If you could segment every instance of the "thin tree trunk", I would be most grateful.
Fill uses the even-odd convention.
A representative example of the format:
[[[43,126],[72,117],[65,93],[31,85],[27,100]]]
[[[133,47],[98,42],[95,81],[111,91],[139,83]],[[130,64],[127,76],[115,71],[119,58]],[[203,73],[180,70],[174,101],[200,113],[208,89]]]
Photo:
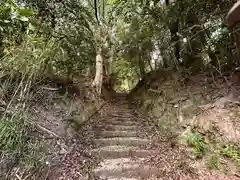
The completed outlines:
[[[97,53],[96,58],[96,72],[94,80],[92,84],[93,87],[96,87],[97,92],[100,96],[102,87],[103,79],[103,60],[102,51],[101,47]]]
[[[111,75],[111,71],[110,62],[109,63],[110,59],[104,58],[103,65],[104,72],[104,76],[108,76],[107,77]]]
[[[178,62],[179,62],[180,56],[180,47],[179,36],[177,35],[179,26],[179,20],[178,18],[173,21],[175,22],[171,22],[169,25],[169,29],[171,34],[171,41],[174,45],[174,54]]]
[[[0,35],[0,58],[4,57],[3,56],[4,49],[3,44],[3,37],[4,36]]]
[[[143,56],[139,56],[141,57],[138,57],[138,62],[140,73],[141,78],[145,78],[145,64],[143,60],[140,58]]]
[[[147,61],[149,66],[152,72],[153,70],[154,72],[154,68],[152,66],[152,61],[151,63],[152,60],[150,55],[149,57],[151,58],[147,58]]]
[[[172,21],[173,22],[168,23],[168,27],[170,31],[171,35],[171,43],[174,44],[174,53],[176,60],[177,58],[177,63],[180,64],[180,57],[181,59],[180,52],[180,44],[179,39],[180,41],[178,34],[179,29],[180,21],[179,17],[181,17],[182,10],[184,5],[185,4],[180,2],[182,1],[178,1],[181,3],[179,5],[180,9],[178,15],[178,17]],[[165,0],[166,6],[169,7],[171,2],[169,0]]]
[[[198,18],[195,13],[189,12],[187,15],[187,21],[185,22],[188,27],[191,28],[190,32],[194,38],[191,38],[189,43],[188,50],[186,58],[183,59],[183,62],[184,66],[188,68],[192,66],[192,67],[196,68],[195,71],[203,66],[203,61],[200,57],[199,55],[202,51],[204,44],[205,46],[206,41],[205,36],[205,32],[199,24],[199,22]]]

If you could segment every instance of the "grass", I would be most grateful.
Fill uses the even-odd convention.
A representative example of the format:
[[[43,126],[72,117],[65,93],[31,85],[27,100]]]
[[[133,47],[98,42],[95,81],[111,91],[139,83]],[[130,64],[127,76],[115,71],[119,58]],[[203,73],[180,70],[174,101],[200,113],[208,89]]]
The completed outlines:
[[[28,168],[31,168],[36,166],[42,158],[41,153],[39,150],[40,149],[40,145],[36,138],[32,137],[29,136],[29,132],[34,129],[34,121],[33,121],[25,108],[16,108],[13,113],[14,114],[3,116],[0,121],[0,145],[1,153],[10,155],[11,158],[14,159],[15,163],[21,164]]]
[[[199,122],[195,121],[198,125],[192,125],[191,130],[189,131],[184,131],[182,138],[187,144],[189,146],[193,149],[195,154],[194,158],[204,158],[205,167],[210,169],[214,169],[220,171],[229,171],[228,167],[229,163],[235,162],[238,165],[240,165],[240,148],[235,146],[230,143],[225,143],[221,146],[218,146],[222,143],[223,139],[219,138],[219,130],[215,124],[209,119],[207,124],[204,120]],[[151,96],[150,98],[145,98],[148,99],[144,102],[151,108],[148,109],[155,117],[158,124],[158,130],[167,134],[171,137],[172,135],[171,131],[177,132],[180,128],[176,126],[180,123],[175,121],[177,118],[175,114],[175,110],[173,111],[167,109],[166,113],[162,117],[161,108],[163,104],[163,100],[159,99],[159,97],[155,97],[151,94],[147,94]],[[190,106],[182,109],[184,118],[190,117],[194,114],[196,114],[196,110],[195,106],[190,105]],[[202,103],[202,96],[198,96],[197,104]],[[205,136],[197,132],[198,130],[205,133]],[[240,109],[236,109],[233,113],[238,113]],[[160,102],[162,104],[157,106],[156,102]],[[158,114],[161,115],[160,118],[156,118]],[[226,158],[229,160],[225,162]],[[184,103],[187,105],[189,103]],[[195,129],[193,132],[193,128]],[[172,141],[172,137],[170,140]]]
[[[227,157],[231,159],[239,165],[240,165],[240,149],[232,144],[230,143],[225,143],[227,144],[223,144],[220,149],[220,154],[223,156]]]
[[[221,159],[226,158],[236,163],[237,167],[238,166],[240,165],[240,149],[231,143],[229,141],[228,143],[224,143],[216,144],[215,149],[208,153],[210,154],[209,157],[205,163],[206,167],[210,169],[216,169],[221,171],[226,174],[229,172],[228,163],[222,163]]]
[[[193,147],[195,153],[198,155],[202,156],[205,152],[205,148],[204,139],[202,135],[198,133],[188,133],[183,136],[184,140],[188,143],[189,146]]]
[[[0,72],[5,75],[0,80],[0,87],[1,95],[0,100],[4,100],[7,104],[3,106],[3,109],[0,113],[0,153],[1,157],[0,162],[0,167],[5,164],[12,164],[1,170],[0,179],[5,179],[8,174],[7,172],[11,172],[13,168],[20,168],[26,173],[32,170],[35,172],[40,168],[46,156],[41,150],[41,141],[29,133],[35,129],[35,120],[31,114],[29,109],[32,99],[32,95],[31,88],[34,87],[36,77],[42,72],[42,68],[46,60],[51,58],[51,50],[52,44],[43,41],[37,42],[29,40],[19,45],[14,46],[0,59],[0,63],[2,68]]]

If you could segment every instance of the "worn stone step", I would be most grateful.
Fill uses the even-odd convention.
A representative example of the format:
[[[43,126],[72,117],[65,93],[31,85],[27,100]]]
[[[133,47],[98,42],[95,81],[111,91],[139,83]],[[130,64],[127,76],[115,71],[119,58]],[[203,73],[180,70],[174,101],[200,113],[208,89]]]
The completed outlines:
[[[133,122],[137,122],[137,119],[133,117],[124,117],[118,116],[120,117],[107,117],[107,119],[103,119],[98,122],[107,121],[121,121],[119,122],[126,121]]]
[[[134,112],[132,111],[127,111],[123,112],[117,112],[109,114],[109,116],[125,116],[123,117],[127,116],[134,117]]]
[[[121,116],[117,117],[111,116],[113,117],[108,118],[110,117],[107,118],[115,121],[131,121],[136,122],[136,118],[134,117],[123,117]]]
[[[135,130],[125,131],[120,131],[114,130],[116,131],[110,131],[106,130],[102,131],[101,130],[98,132],[97,133],[98,136],[103,138],[108,137],[132,137],[137,136],[137,132]]]
[[[120,177],[100,177],[100,180],[140,180],[136,178]]]
[[[146,178],[137,177],[133,178],[135,177],[106,177],[102,176],[102,178],[100,175],[99,179],[102,180],[146,180]],[[161,179],[162,180],[162,178],[159,178],[155,176],[151,176],[153,177],[148,177],[147,180],[160,180]],[[157,176],[159,176],[160,173],[159,172]]]
[[[110,119],[110,117],[107,119],[100,120],[100,124],[102,122],[114,122],[112,121],[117,122],[134,122],[134,123],[138,122],[138,119],[134,118],[128,118],[130,117],[124,118],[123,118],[119,116],[120,117],[111,117]]]
[[[95,176],[106,177],[106,179],[109,177],[121,178],[122,177],[133,178],[137,177],[146,178],[152,177],[153,175],[157,176],[159,174],[160,176],[160,170],[156,167],[145,165],[142,162],[141,164],[129,158],[120,158],[116,159],[109,159],[105,160],[102,162],[100,164],[97,168],[94,169]]]
[[[149,140],[147,139],[141,139],[134,137],[116,137],[114,138],[106,138],[94,139],[94,143],[99,146],[113,146],[117,145],[130,146],[134,146],[145,145],[149,143]]]
[[[120,125],[128,125],[126,126],[131,125],[135,125],[138,123],[136,121],[124,120],[104,120],[100,121],[101,124],[105,124]]]
[[[110,116],[114,117],[118,117],[127,118],[127,117],[132,118],[136,117],[135,114],[134,116],[132,112],[127,112],[129,113],[114,113],[110,115],[107,116],[112,117]]]
[[[95,126],[97,127],[96,128],[103,130],[115,130],[119,131],[124,130],[136,130],[137,128],[137,126],[133,125],[118,125],[106,124],[102,125],[104,124],[99,124]]]
[[[122,116],[128,115],[133,116],[133,111],[125,110],[127,111],[124,111],[113,113],[114,116],[115,114],[118,115],[124,115]]]
[[[145,150],[137,148],[138,147],[120,146],[107,146],[105,147],[99,148],[91,150],[92,153],[98,157],[100,157],[106,159],[122,158],[131,157],[146,157],[152,154],[154,152],[150,150]]]
[[[116,119],[129,120],[134,120],[138,119],[134,116],[129,116],[115,115],[110,115],[112,116],[108,116],[108,118]]]

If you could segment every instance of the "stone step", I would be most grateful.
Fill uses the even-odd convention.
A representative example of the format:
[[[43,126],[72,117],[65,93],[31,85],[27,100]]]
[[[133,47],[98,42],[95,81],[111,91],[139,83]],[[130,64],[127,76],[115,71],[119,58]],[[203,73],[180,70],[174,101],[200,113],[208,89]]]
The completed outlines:
[[[126,126],[131,125],[135,125],[138,123],[136,121],[124,120],[103,120],[98,123],[105,124],[120,125],[128,125]]]
[[[103,130],[105,129],[106,130],[116,130],[118,131],[125,130],[123,131],[128,130],[136,130],[137,128],[137,126],[133,125],[129,126],[131,125],[118,125],[104,124],[106,125],[100,124],[102,125],[98,124],[100,125],[96,125],[96,128]]]
[[[124,115],[122,116],[127,115],[133,116],[133,111],[129,110],[131,111],[128,110],[124,111],[113,113],[114,116],[115,114],[118,115]]]
[[[133,117],[129,117],[115,116],[110,116],[112,117],[107,117],[107,119],[103,119],[98,122],[107,121],[126,121],[137,122],[137,119]]]
[[[127,110],[129,111],[115,112],[114,112],[108,115],[111,115],[109,116],[114,115],[112,116],[116,115],[127,116],[134,116],[133,112],[134,113],[135,112],[131,111]]]
[[[94,139],[94,143],[99,146],[113,146],[117,145],[130,146],[134,146],[145,145],[149,143],[149,140],[147,139],[141,139],[134,137],[116,137],[114,138],[106,138]]]
[[[124,117],[120,116],[118,117],[112,116],[109,118],[108,116],[108,120],[109,119],[116,121],[132,121],[136,122],[136,118],[134,117]]]
[[[95,175],[101,177],[105,177],[106,179],[109,177],[122,178],[120,177],[134,178],[138,178],[136,177],[143,178],[148,178],[153,176],[154,175],[160,175],[160,171],[159,169],[155,167],[142,164],[139,163],[129,158],[119,158],[117,159],[107,159],[100,163],[99,167],[95,168],[94,171]]]
[[[114,114],[108,115],[108,117],[115,117],[128,118],[133,118],[137,117],[135,116],[131,113],[116,113]]]
[[[102,176],[102,178],[100,175],[99,180],[146,180],[146,178],[137,177],[133,178],[135,177],[106,177]],[[148,177],[147,180],[160,180],[161,179],[161,180],[163,179],[158,177],[154,176],[150,176],[152,177]],[[159,176],[160,173],[159,172],[157,176]]]
[[[108,146],[100,148],[91,150],[92,153],[98,157],[100,157],[106,159],[122,158],[131,157],[146,157],[152,154],[154,151],[149,150],[145,150],[137,148],[138,147],[120,146]]]
[[[98,136],[103,138],[108,137],[132,137],[137,136],[137,132],[132,130],[130,131],[107,131],[109,130],[101,131],[101,130],[98,132],[97,133]]]
[[[108,116],[108,118],[116,119],[129,120],[134,120],[138,119],[134,116],[129,116],[115,115],[110,115],[112,116]]]
[[[133,117],[120,117],[122,116],[117,117],[113,116],[115,117],[111,116],[113,117],[108,117],[108,119],[106,120],[100,120],[100,122],[104,121],[102,122],[106,121],[108,122],[109,120],[111,122],[112,121],[124,122],[122,121],[130,122],[138,122],[138,119],[137,119]]]
[[[100,180],[140,180],[135,178],[119,177],[106,177],[108,178],[104,177],[100,177]]]

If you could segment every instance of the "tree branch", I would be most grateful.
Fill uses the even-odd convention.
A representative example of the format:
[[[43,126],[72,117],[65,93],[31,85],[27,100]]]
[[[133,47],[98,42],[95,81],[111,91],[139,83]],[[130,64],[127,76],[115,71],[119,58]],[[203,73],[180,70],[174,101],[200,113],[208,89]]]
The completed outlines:
[[[99,23],[98,15],[97,4],[97,0],[94,0],[95,14],[98,25]]]

